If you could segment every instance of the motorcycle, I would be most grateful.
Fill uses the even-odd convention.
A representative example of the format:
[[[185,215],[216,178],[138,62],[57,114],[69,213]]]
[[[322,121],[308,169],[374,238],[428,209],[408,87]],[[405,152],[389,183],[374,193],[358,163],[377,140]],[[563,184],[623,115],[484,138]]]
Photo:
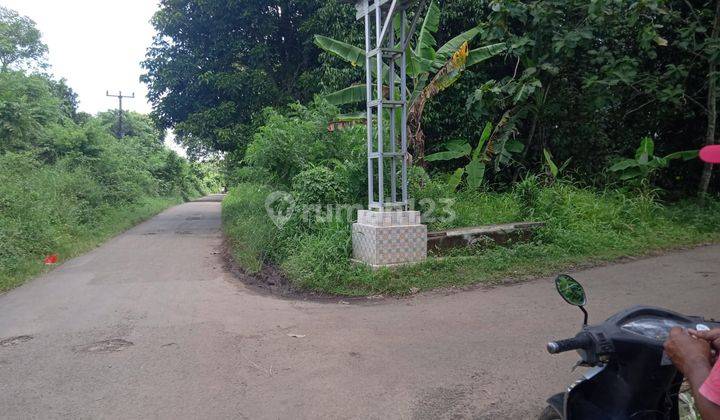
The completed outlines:
[[[555,394],[547,400],[548,406],[540,416],[541,420],[679,420],[679,396],[683,378],[664,352],[663,345],[673,327],[690,328],[701,331],[720,327],[720,322],[695,316],[688,316],[660,308],[645,306],[637,306],[618,312],[599,325],[588,325],[588,313],[585,308],[587,301],[585,291],[581,284],[568,275],[559,275],[555,281],[556,290],[568,304],[579,307],[585,316],[582,329],[575,337],[547,343],[547,351],[552,354],[576,350],[581,358],[577,365],[589,368],[580,379],[569,386],[565,392]]]

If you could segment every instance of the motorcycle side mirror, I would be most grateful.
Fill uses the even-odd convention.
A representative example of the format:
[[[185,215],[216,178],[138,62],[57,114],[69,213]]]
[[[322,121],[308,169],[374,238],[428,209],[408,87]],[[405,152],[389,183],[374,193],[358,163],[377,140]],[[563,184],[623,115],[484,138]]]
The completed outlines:
[[[555,285],[558,292],[565,301],[571,305],[579,307],[584,315],[584,325],[587,325],[588,319],[588,314],[584,307],[587,302],[586,294],[582,285],[576,280],[570,276],[565,274],[560,274],[555,280]]]

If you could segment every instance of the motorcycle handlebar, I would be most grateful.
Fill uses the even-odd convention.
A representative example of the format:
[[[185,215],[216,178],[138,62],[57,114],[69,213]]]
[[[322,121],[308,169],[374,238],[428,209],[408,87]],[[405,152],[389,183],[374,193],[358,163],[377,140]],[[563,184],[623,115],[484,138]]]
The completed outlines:
[[[586,348],[592,343],[591,339],[587,335],[583,334],[569,339],[554,341],[552,341],[547,344],[547,351],[551,354],[557,354],[568,351]]]

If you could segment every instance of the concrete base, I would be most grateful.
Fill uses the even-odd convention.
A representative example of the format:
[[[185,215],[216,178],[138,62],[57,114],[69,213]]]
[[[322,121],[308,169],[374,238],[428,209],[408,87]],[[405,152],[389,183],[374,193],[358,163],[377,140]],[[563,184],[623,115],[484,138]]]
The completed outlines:
[[[383,267],[424,261],[427,257],[427,227],[421,223],[421,216],[419,211],[380,211],[360,210],[358,214],[358,222],[353,225],[353,259],[375,267]]]

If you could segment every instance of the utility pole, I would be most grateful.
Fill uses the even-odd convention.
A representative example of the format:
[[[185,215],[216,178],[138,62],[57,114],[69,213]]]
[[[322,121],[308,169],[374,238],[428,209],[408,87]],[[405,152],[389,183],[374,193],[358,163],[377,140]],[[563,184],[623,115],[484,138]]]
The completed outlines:
[[[106,96],[110,97],[114,97],[118,98],[119,102],[119,114],[118,118],[119,126],[119,131],[118,135],[120,139],[124,137],[123,126],[123,98],[127,98],[131,99],[135,98],[135,94],[133,93],[129,96],[124,96],[120,90],[117,95],[113,95],[109,94],[109,91],[106,91]]]

